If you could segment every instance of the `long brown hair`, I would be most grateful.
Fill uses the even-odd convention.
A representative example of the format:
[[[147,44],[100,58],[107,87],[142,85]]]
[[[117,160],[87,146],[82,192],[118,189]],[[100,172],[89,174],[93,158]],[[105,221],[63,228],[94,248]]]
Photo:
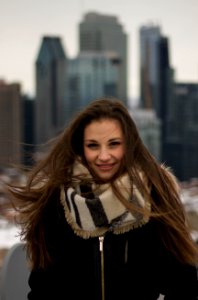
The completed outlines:
[[[140,176],[140,171],[143,172],[152,188],[151,194],[147,195],[151,204],[152,209],[150,217],[158,220],[161,239],[167,248],[181,261],[188,264],[197,264],[198,249],[191,237],[182,203],[181,204],[177,181],[171,172],[157,162],[144,145],[140,137],[136,126],[126,107],[118,99],[110,98],[96,99],[83,110],[79,112],[73,120],[61,134],[53,140],[52,145],[46,157],[36,164],[29,174],[28,180],[26,185],[21,187],[11,188],[10,190],[14,199],[14,204],[19,214],[22,226],[22,232],[21,234],[27,245],[27,249],[31,257],[33,266],[45,267],[50,260],[49,252],[45,240],[44,218],[42,217],[51,195],[61,185],[69,186],[73,180],[72,173],[73,163],[80,158],[82,162],[86,163],[83,151],[83,137],[85,127],[93,121],[101,119],[113,119],[118,120],[124,133],[126,145],[125,156],[121,172],[127,172],[132,182],[136,184],[141,191],[148,194],[144,182]],[[126,200],[121,197],[119,198],[128,209],[133,209]],[[112,181],[113,188],[119,197],[119,192]]]

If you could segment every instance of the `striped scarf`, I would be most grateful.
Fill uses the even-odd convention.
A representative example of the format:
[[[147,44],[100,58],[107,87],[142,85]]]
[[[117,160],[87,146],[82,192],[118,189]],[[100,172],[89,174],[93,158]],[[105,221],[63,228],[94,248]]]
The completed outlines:
[[[123,233],[140,226],[148,222],[148,215],[147,217],[142,213],[137,210],[133,212],[133,213],[126,208],[113,192],[111,185],[107,183],[99,185],[92,184],[88,192],[82,192],[83,189],[79,183],[74,187],[70,187],[66,190],[63,185],[61,188],[61,200],[64,210],[66,219],[76,234],[84,238],[94,237],[104,235],[106,231],[111,231],[116,234]],[[143,208],[150,209],[149,203],[145,201],[143,196],[135,186],[133,186],[133,195],[131,195],[131,184],[128,176],[124,175],[117,180],[116,184],[123,197],[133,204],[136,208]],[[85,176],[90,176],[87,169]],[[85,169],[83,166],[83,172]]]

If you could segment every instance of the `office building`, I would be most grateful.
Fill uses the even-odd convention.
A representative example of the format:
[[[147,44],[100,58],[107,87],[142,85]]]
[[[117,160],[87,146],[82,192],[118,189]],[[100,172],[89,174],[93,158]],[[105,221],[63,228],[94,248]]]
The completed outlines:
[[[67,74],[68,83],[67,86],[67,96],[68,98],[67,103],[70,103],[70,107],[68,115],[71,117],[75,112],[84,107],[90,102],[97,98],[107,96],[117,96],[118,87],[119,83],[119,72],[120,60],[118,56],[113,53],[107,52],[93,52],[82,52],[75,58],[68,61]]]
[[[129,111],[138,129],[141,138],[144,144],[156,159],[159,161],[161,160],[161,124],[160,120],[156,115],[155,111],[150,109],[143,109],[137,108],[135,109],[130,109]]]
[[[79,25],[79,44],[80,52],[97,52],[110,52],[119,57],[120,61],[119,74],[119,84],[118,88],[117,97],[121,99],[126,105],[128,96],[127,93],[127,78],[128,74],[127,68],[128,64],[127,55],[127,36],[124,31],[123,27],[115,16],[99,14],[100,13],[87,13],[82,21]]]
[[[36,128],[35,133],[35,141],[37,145],[41,145],[56,135],[63,127],[65,123],[66,104],[65,100],[66,78],[66,57],[62,43],[61,38],[59,37],[53,37],[45,36],[42,40],[38,55],[36,61],[36,92],[35,115],[36,116],[35,123]]]
[[[11,167],[21,164],[21,153],[22,131],[22,120],[21,109],[22,111],[21,102],[21,91],[20,84],[16,83],[7,83],[3,81],[0,81],[0,167]]]
[[[140,104],[141,108],[150,109],[155,110],[157,116],[161,122],[161,157],[163,161],[166,160],[166,148],[164,144],[166,139],[166,122],[169,108],[169,104],[171,101],[171,94],[173,83],[173,71],[170,64],[169,53],[169,43],[168,38],[162,35],[160,27],[152,24],[140,27]]]
[[[140,27],[140,104],[142,108],[151,109],[156,109],[156,102],[158,98],[159,84],[159,48],[158,44],[161,36],[160,29],[158,26],[149,25]]]
[[[158,117],[162,119],[166,115],[167,109],[166,105],[167,99],[167,85],[169,80],[170,68],[171,70],[169,59],[169,49],[168,38],[162,35],[160,27],[152,24],[140,27],[140,106],[143,108],[154,109]]]
[[[175,173],[180,180],[190,180],[191,178],[198,177],[198,133],[198,84],[194,83],[175,83],[173,93],[174,91],[174,97],[170,107],[167,122],[167,133],[166,148],[168,149],[166,159],[167,157],[167,162],[173,169]]]
[[[22,140],[23,140],[22,147],[22,156],[23,164],[27,166],[30,166],[34,164],[35,138],[35,99],[31,98],[27,95],[23,95],[22,98],[22,106],[23,106],[22,110],[23,124],[23,128],[22,133],[23,131]]]

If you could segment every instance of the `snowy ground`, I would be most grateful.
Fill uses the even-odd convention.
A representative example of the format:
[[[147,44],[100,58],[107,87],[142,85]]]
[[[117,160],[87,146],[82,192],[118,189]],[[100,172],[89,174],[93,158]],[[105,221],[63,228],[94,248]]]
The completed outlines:
[[[19,232],[19,228],[18,228],[4,219],[0,219],[0,248],[9,248],[15,244],[15,243],[20,242]]]

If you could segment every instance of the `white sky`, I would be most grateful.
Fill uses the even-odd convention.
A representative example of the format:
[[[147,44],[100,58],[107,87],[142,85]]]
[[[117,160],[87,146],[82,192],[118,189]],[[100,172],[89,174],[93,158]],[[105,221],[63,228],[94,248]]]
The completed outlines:
[[[157,25],[160,25],[162,33],[169,38],[171,63],[175,70],[176,74],[176,81],[198,82],[198,0],[99,0],[58,0],[54,1],[46,0],[0,0],[0,77],[10,83],[16,81],[21,83],[23,92],[31,95],[35,95],[35,74],[34,65],[43,35],[57,35],[61,37],[65,51],[68,57],[72,58],[76,56],[78,51],[78,25],[82,19],[84,14],[91,11],[106,14],[116,15],[128,36],[129,86],[129,96],[135,98],[139,95],[139,27],[152,22]]]

